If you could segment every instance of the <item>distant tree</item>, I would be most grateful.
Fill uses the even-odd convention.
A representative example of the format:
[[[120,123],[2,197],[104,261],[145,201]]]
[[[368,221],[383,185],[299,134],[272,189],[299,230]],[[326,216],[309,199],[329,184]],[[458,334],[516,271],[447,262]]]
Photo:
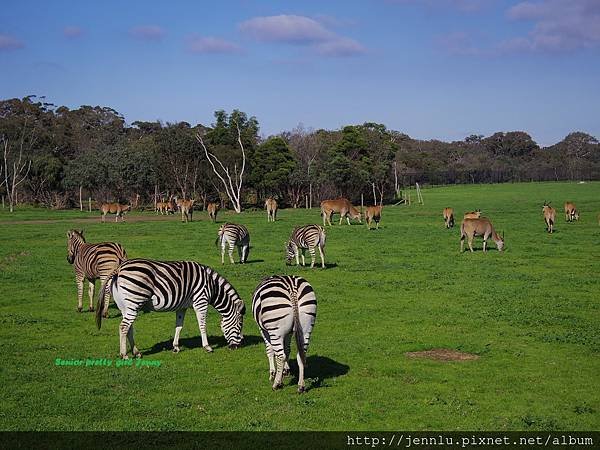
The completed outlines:
[[[286,190],[290,175],[295,170],[297,165],[289,148],[285,140],[280,137],[271,137],[257,147],[253,155],[252,162],[252,173],[250,180],[259,193],[260,198],[268,196],[281,196]]]

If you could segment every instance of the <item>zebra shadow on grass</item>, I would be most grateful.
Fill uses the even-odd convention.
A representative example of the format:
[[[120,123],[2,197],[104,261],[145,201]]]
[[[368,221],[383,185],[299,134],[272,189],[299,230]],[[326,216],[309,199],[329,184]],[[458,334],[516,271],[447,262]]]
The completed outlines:
[[[195,336],[197,337],[185,338],[180,338],[179,342],[179,346],[182,351],[197,349],[203,350],[201,336]],[[173,347],[172,343],[173,339],[155,343],[150,349],[143,351],[143,355],[150,355],[166,351],[172,351]],[[221,335],[217,336],[208,336],[208,340],[209,344],[214,350],[222,348],[228,348],[228,344],[225,338]],[[262,338],[258,336],[248,335],[244,335],[244,337],[241,349],[248,346],[257,345],[264,342]]]
[[[316,389],[324,387],[331,387],[327,380],[339,377],[347,374],[351,368],[347,365],[336,361],[324,356],[315,355],[307,356],[307,364],[305,368],[305,379],[307,382],[307,390]],[[296,359],[291,355],[289,362],[290,368],[292,375],[291,379],[289,383],[293,385],[298,384],[298,367]]]

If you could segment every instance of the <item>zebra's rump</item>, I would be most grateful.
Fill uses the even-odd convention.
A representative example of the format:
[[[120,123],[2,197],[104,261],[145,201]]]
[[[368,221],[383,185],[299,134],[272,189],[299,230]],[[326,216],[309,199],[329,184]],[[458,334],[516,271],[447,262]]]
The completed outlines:
[[[218,234],[220,239],[224,241],[228,242],[232,245],[239,245],[248,244],[250,236],[247,228],[243,225],[230,223],[226,223],[220,227]]]
[[[283,322],[287,322],[287,328],[292,326],[294,302],[297,302],[298,314],[311,316],[313,321],[316,316],[317,303],[313,288],[304,278],[295,276],[282,276],[276,275],[264,279],[255,290],[252,303],[253,315],[260,328],[264,331],[276,328]]]
[[[322,226],[314,225],[307,225],[305,226],[297,227],[292,233],[290,240],[292,242],[300,248],[311,248],[319,245],[324,246],[325,242],[325,232]]]

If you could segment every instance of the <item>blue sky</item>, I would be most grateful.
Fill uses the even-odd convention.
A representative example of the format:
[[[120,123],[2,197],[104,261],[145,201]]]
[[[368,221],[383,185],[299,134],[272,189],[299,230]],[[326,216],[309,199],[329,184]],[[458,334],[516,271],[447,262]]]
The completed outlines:
[[[301,123],[306,127],[334,129],[344,125],[374,121],[421,139],[458,140],[472,133],[488,135],[496,131],[522,130],[529,132],[540,145],[550,145],[576,129],[600,137],[600,0],[322,0],[294,1],[277,0],[185,1],[105,1],[101,2],[4,0],[0,20],[0,98],[23,97],[30,94],[45,95],[50,102],[75,108],[83,104],[109,106],[122,113],[129,123],[138,120],[184,121],[211,124],[215,109],[240,109],[258,118],[264,136],[291,129]]]

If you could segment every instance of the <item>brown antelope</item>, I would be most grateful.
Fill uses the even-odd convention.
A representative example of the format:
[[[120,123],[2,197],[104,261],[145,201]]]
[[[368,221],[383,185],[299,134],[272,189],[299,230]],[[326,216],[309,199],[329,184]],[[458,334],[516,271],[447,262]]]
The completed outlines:
[[[357,219],[362,224],[361,214],[350,202],[350,201],[344,198],[333,200],[325,200],[321,202],[321,214],[323,218],[324,227],[326,225],[326,221],[331,227],[331,218],[334,213],[340,213],[340,219],[339,223],[341,226],[344,216],[346,219],[349,226],[350,224],[350,218]]]
[[[176,204],[180,210],[182,215],[182,222],[185,222],[192,221],[193,209],[194,199],[184,200],[186,199],[177,199]]]
[[[368,206],[365,211],[365,218],[368,229],[371,229],[371,223],[374,221],[376,224],[376,229],[378,229],[379,224],[381,217],[383,205],[376,206]]]
[[[454,220],[453,209],[448,207],[443,209],[443,216],[445,223],[446,228],[450,228],[454,226]]]
[[[570,202],[565,202],[564,207],[566,221],[571,222],[574,220],[579,220],[579,214],[574,203]]]
[[[119,216],[123,222],[124,220],[124,214],[132,209],[130,205],[124,205],[117,203],[103,203],[101,206],[102,222],[105,222],[105,218],[107,214],[116,214],[115,222],[118,222]]]
[[[162,215],[169,212],[168,208],[169,206],[167,202],[158,202],[157,201],[155,210],[157,215],[158,215],[160,211],[161,216]]]
[[[215,223],[217,218],[217,213],[219,209],[219,205],[216,203],[208,203],[207,208],[208,214],[211,220]]]
[[[465,213],[463,218],[466,219],[477,219],[481,217],[481,211],[482,210],[478,209],[477,210]]]
[[[504,239],[497,234],[490,220],[485,217],[474,219],[464,219],[461,224],[461,236],[460,240],[461,252],[462,254],[464,247],[464,240],[467,238],[470,251],[473,252],[472,242],[474,237],[479,236],[483,237],[483,252],[486,252],[487,239],[491,237],[496,244],[498,250],[502,252],[504,245]]]
[[[548,233],[553,233],[553,226],[555,221],[556,211],[553,207],[551,207],[549,203],[545,202],[544,203],[542,211],[546,225],[546,229]]]
[[[268,222],[275,222],[277,213],[278,207],[277,201],[271,197],[269,197],[265,202],[265,207],[267,211],[267,216]]]

